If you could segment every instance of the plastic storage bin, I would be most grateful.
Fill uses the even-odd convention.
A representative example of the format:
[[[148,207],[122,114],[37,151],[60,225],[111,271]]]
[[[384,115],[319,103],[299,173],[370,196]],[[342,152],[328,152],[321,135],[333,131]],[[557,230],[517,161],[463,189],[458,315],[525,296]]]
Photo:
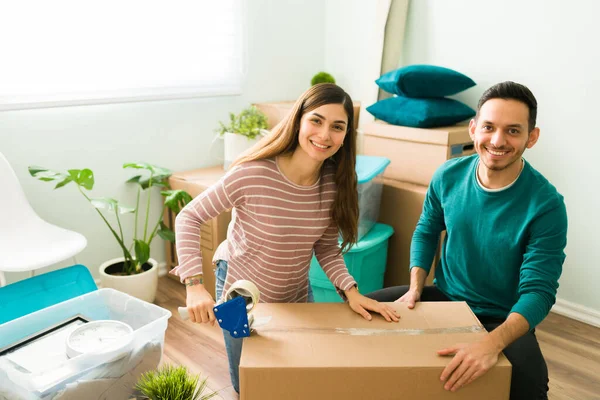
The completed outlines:
[[[355,245],[344,255],[344,259],[350,274],[354,277],[358,284],[361,293],[366,293],[383,288],[383,282],[387,259],[388,239],[393,233],[393,228],[388,225],[377,223],[364,238]],[[331,282],[327,277],[320,266],[315,256],[313,256],[309,272],[309,278],[313,291],[315,302],[342,302],[342,300]]]
[[[382,157],[358,155],[356,162],[356,170],[358,181],[358,194],[359,210],[358,233],[358,240],[365,236],[375,224],[379,217],[381,198],[381,194],[383,186],[383,172],[390,163],[390,159]]]
[[[112,320],[121,321],[131,326],[134,332],[112,345],[109,351],[104,350],[93,353],[85,353],[69,359],[66,355],[66,344],[63,338],[54,340],[56,345],[43,351],[55,354],[44,364],[35,364],[31,371],[16,365],[11,353],[0,356],[0,398],[17,399],[27,399],[86,398],[92,399],[101,394],[93,389],[94,383],[122,377],[133,369],[139,370],[156,368],[160,362],[163,350],[165,333],[171,313],[167,310],[112,289],[105,288],[88,293],[40,310],[0,325],[0,348],[4,348],[27,337],[79,315],[90,321],[99,320]],[[70,394],[68,390],[91,394],[77,397]]]

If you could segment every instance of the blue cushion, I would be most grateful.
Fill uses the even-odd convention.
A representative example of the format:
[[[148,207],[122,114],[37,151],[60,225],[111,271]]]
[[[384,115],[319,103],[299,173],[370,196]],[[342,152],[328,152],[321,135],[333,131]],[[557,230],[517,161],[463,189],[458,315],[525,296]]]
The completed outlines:
[[[452,125],[475,116],[475,111],[468,106],[456,100],[444,98],[437,98],[423,99],[400,97],[393,97],[376,102],[377,103],[367,107],[367,111],[377,118],[391,124],[411,127],[428,128]]]
[[[386,73],[376,80],[377,85],[383,90],[390,93],[408,97],[424,98],[431,97],[441,97],[453,95],[469,88],[475,86],[475,82],[470,78],[454,70],[442,67],[431,65],[411,65]]]

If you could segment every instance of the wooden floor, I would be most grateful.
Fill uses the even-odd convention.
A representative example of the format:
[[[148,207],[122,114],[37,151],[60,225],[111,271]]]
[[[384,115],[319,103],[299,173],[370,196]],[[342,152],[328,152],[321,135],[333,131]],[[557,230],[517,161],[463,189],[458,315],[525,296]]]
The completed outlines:
[[[538,338],[548,365],[550,377],[550,400],[585,400],[600,399],[600,329],[551,313],[536,330]],[[173,312],[166,334],[163,362],[186,366],[193,372],[209,377],[208,382],[210,389],[218,391],[216,399],[231,400],[239,398],[230,383],[227,358],[221,331],[218,327],[213,327],[182,321],[177,312],[177,307],[185,305],[185,287],[168,277],[161,277],[156,304]]]

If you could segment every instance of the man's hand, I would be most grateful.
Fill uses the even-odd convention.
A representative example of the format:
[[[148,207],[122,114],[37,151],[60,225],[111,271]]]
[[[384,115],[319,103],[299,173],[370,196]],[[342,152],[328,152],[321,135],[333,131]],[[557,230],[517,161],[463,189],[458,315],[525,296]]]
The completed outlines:
[[[408,292],[394,302],[406,302],[409,309],[413,309],[415,307],[415,303],[419,301],[424,288],[425,283],[428,273],[425,269],[417,266],[413,266],[410,271],[410,286]]]
[[[398,322],[400,317],[396,310],[388,304],[378,302],[374,300],[361,295],[355,287],[345,291],[345,292],[349,305],[352,309],[352,310],[361,315],[366,319],[370,321],[372,317],[367,310],[375,311],[380,314],[389,322]]]
[[[460,344],[438,351],[438,355],[444,356],[453,355],[455,356],[443,371],[440,378],[442,382],[445,382],[444,388],[453,392],[468,384],[483,375],[497,363],[499,354],[502,350],[488,337],[479,342],[470,344]]]
[[[413,309],[415,307],[415,303],[419,301],[420,300],[421,292],[416,289],[410,289],[410,290],[397,300],[394,302],[404,302],[408,303],[407,306],[409,309]]]
[[[215,317],[213,309],[215,304],[215,302],[210,293],[206,290],[204,286],[200,284],[201,285],[189,286],[187,288],[187,297],[186,302],[187,308],[191,321],[197,323],[209,323],[214,326],[215,321]]]

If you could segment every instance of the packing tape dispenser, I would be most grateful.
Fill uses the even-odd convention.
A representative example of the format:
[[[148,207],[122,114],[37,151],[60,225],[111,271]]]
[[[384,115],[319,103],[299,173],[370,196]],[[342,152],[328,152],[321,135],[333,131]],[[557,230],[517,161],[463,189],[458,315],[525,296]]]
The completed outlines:
[[[237,280],[229,289],[226,293],[224,301],[220,301],[213,309],[217,320],[221,328],[229,331],[234,338],[249,337],[251,328],[266,324],[270,319],[269,317],[263,318],[259,321],[255,321],[254,315],[250,314],[252,310],[259,301],[260,297],[260,293],[255,284],[247,280]],[[188,311],[186,307],[179,307],[178,310],[181,317],[185,320],[189,319]]]

